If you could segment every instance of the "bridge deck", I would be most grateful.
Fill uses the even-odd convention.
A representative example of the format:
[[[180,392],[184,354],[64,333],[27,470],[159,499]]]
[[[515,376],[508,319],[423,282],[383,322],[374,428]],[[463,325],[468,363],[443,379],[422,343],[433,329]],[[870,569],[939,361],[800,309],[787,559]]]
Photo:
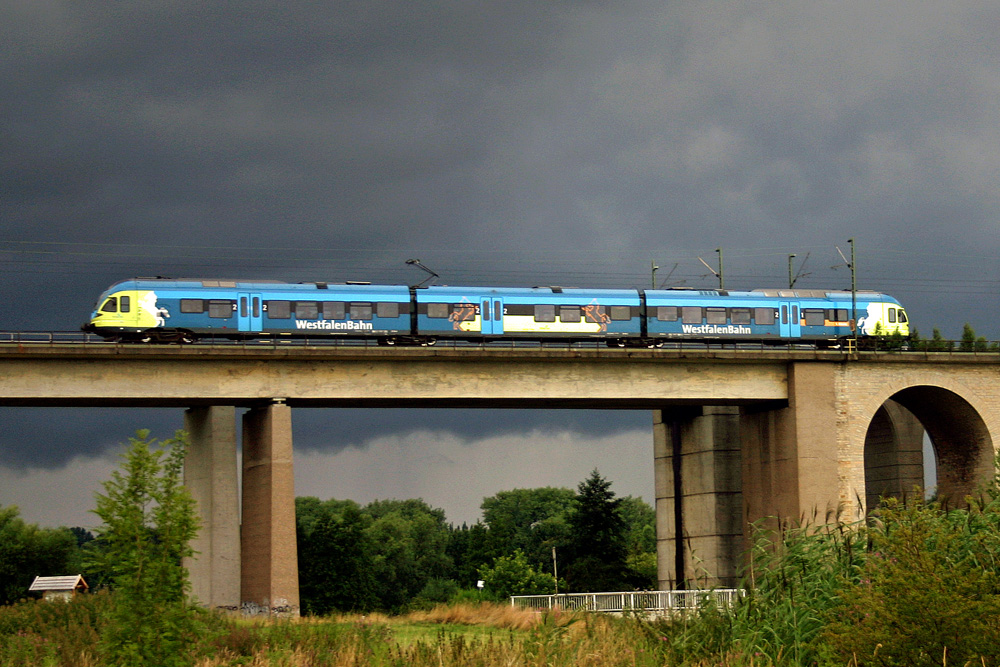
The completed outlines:
[[[646,409],[667,403],[709,405],[786,402],[788,398],[788,367],[796,363],[1000,364],[998,353],[968,354],[906,352],[849,354],[840,350],[706,346],[653,349],[622,349],[591,345],[534,346],[501,344],[403,348],[356,345],[313,345],[270,342],[181,345],[125,345],[93,341],[66,343],[54,339],[0,343],[0,405],[128,406],[256,405],[280,397],[293,406],[440,407],[578,407]]]

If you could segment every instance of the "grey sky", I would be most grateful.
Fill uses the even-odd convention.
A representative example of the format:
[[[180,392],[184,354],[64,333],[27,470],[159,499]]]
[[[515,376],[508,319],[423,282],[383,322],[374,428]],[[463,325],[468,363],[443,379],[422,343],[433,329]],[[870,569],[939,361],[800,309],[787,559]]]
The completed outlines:
[[[987,338],[1000,339],[1000,214],[1000,8],[993,3],[801,2],[426,2],[242,3],[0,1],[0,330],[71,330],[81,325],[99,291],[121,277],[153,275],[407,282],[423,278],[403,262],[417,256],[450,283],[646,287],[654,260],[663,279],[698,287],[716,284],[697,257],[716,263],[715,247],[724,249],[727,287],[782,286],[791,252],[806,262],[802,287],[846,287],[851,279],[835,248],[856,237],[860,288],[882,289],[900,298],[924,336],[934,327],[955,338],[966,320]],[[95,456],[139,425],[83,411],[48,417],[0,408],[4,422],[22,424],[0,432],[0,466],[62,466],[81,447]],[[345,416],[352,428],[315,446],[332,450],[407,431],[407,417]],[[476,433],[456,431],[458,418],[412,415],[419,428],[441,427],[467,441],[512,432],[487,416]],[[559,430],[560,418],[540,412],[525,419],[524,435],[539,425]],[[630,431],[649,416],[621,416],[601,435]],[[131,416],[167,426],[179,417],[136,414]],[[296,441],[321,443],[304,424]],[[591,418],[583,413],[574,428],[587,434]]]

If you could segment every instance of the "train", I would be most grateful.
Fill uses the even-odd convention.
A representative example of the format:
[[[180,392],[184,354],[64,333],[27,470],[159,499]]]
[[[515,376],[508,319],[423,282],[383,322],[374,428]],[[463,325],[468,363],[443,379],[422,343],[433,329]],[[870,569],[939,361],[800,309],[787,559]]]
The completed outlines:
[[[909,334],[907,313],[896,299],[882,292],[809,289],[756,289],[745,291],[717,289],[590,289],[563,287],[505,287],[380,285],[362,282],[287,282],[258,280],[176,279],[157,277],[118,281],[102,293],[82,330],[113,341],[194,343],[200,339],[372,339],[383,345],[432,345],[439,340],[483,342],[503,340],[559,341],[604,341],[610,346],[663,346],[666,342],[810,343],[820,347],[835,346],[854,336],[865,339]]]

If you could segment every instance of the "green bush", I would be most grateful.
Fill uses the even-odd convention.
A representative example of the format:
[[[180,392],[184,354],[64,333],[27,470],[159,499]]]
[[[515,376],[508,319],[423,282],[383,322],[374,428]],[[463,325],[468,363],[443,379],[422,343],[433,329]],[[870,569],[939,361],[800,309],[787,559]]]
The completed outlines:
[[[832,655],[843,662],[854,659],[858,665],[908,666],[975,663],[1000,656],[1000,568],[996,559],[1000,556],[1000,508],[994,500],[962,510],[945,511],[939,504],[916,501],[905,504],[890,499],[880,508],[881,520],[869,530],[872,550],[863,567],[861,577],[845,587],[841,601],[829,610],[823,640]]]
[[[108,594],[91,595],[78,595],[71,602],[32,600],[0,607],[0,665],[76,665],[96,662],[102,621],[111,606]]]
[[[524,553],[519,549],[509,556],[503,556],[496,559],[492,567],[481,568],[480,575],[484,583],[484,593],[495,600],[502,600],[513,595],[554,594],[556,585],[555,577],[547,573],[538,572],[531,567]]]

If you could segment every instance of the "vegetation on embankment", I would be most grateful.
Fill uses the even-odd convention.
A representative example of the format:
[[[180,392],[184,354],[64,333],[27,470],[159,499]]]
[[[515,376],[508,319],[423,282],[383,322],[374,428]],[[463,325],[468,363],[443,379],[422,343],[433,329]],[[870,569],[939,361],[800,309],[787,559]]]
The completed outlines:
[[[339,615],[322,619],[276,620],[247,620],[199,612],[200,631],[185,638],[190,642],[190,664],[202,667],[219,667],[235,665],[333,666],[380,665],[432,666],[557,665],[573,666],[664,665],[668,654],[666,642],[653,625],[630,619],[580,614],[544,614],[514,610],[508,605],[487,604],[443,606],[402,616],[370,615]],[[95,667],[106,664],[99,642],[111,605],[109,593],[79,597],[67,605],[31,601],[0,608],[0,665],[50,665],[54,667]]]
[[[744,583],[746,595],[730,609],[704,608],[700,613],[655,620],[566,613],[535,614],[500,604],[447,604],[403,615],[367,614],[316,616],[293,620],[246,620],[193,608],[183,597],[179,568],[185,538],[171,527],[186,526],[190,508],[179,488],[175,465],[180,452],[161,460],[141,437],[127,456],[126,475],[116,476],[102,498],[101,513],[111,530],[108,545],[116,555],[111,591],[79,596],[68,603],[24,602],[0,608],[0,664],[93,667],[108,665],[194,665],[216,667],[235,665],[336,666],[525,665],[786,667],[800,665],[877,667],[1000,664],[1000,474],[975,495],[956,503],[886,500],[872,516],[854,522],[835,516],[803,526],[768,520],[759,526]],[[153,587],[134,565],[162,573],[163,585]],[[156,506],[156,517],[133,516],[131,509]],[[154,528],[141,529],[149,518],[158,519]]]

